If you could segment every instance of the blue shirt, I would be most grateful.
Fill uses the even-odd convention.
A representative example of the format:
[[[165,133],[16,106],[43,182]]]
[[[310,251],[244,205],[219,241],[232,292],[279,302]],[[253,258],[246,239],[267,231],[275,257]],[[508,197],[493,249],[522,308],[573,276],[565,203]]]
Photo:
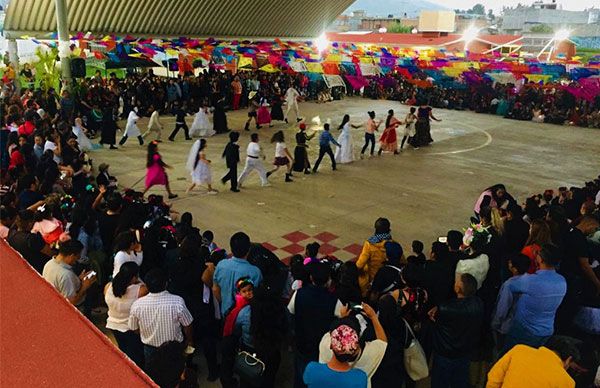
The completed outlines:
[[[513,294],[510,289],[510,285],[515,281],[522,277],[524,275],[517,275],[510,278],[503,283],[499,292],[495,312],[491,324],[492,328],[500,333],[505,334],[507,333],[512,323],[514,316],[516,304],[520,295],[518,294]]]
[[[320,134],[319,140],[319,144],[321,147],[328,146],[331,142],[339,147],[340,147],[340,145],[333,137],[329,131],[324,131]]]
[[[368,380],[367,374],[363,371],[359,369],[351,369],[345,372],[340,372],[330,369],[326,364],[322,364],[315,362],[310,362],[306,368],[303,377],[304,383],[310,388],[321,388],[325,387],[332,388],[366,388]]]
[[[251,319],[251,309],[250,304],[241,309],[236,318],[235,327],[234,333],[241,333],[241,339],[244,345],[253,348],[253,343],[252,338],[250,333]]]
[[[555,314],[565,295],[567,287],[566,282],[564,277],[553,270],[538,270],[535,274],[524,275],[510,284],[509,289],[513,294],[521,294],[515,310],[514,322],[518,322],[532,334],[536,336],[549,336],[553,334]]]
[[[258,268],[247,262],[247,260],[233,257],[231,258],[220,261],[216,268],[214,276],[214,282],[221,288],[221,312],[224,314],[235,305],[235,293],[236,291],[235,284],[240,278],[248,276],[255,286],[257,288],[262,280],[262,274]]]

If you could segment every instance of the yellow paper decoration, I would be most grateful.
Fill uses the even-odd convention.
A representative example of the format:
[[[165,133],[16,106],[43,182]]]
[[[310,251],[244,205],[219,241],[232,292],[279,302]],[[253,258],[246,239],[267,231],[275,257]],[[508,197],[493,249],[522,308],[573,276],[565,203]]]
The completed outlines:
[[[313,62],[308,62],[304,65],[306,65],[308,72],[315,73],[323,73],[323,69],[321,63]]]
[[[276,68],[271,64],[267,64],[259,69],[259,70],[270,73],[278,72],[279,70]]]
[[[250,57],[248,57],[240,56],[238,62],[238,68],[251,67],[252,67],[253,63],[253,59]]]

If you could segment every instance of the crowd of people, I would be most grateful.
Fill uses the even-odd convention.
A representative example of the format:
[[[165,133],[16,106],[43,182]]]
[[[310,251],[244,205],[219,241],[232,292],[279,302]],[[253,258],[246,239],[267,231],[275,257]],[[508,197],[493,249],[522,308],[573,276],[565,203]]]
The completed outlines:
[[[308,135],[296,102],[312,92],[302,76],[241,74],[211,73],[169,81],[149,74],[129,76],[124,80],[97,75],[58,97],[53,90],[18,92],[5,83],[2,92],[1,236],[72,304],[89,317],[102,306],[108,307],[107,327],[121,349],[162,387],[198,386],[196,356],[202,351],[211,381],[221,380],[222,385],[275,387],[285,347],[293,347],[294,387],[364,387],[411,386],[429,374],[432,387],[465,387],[483,382],[469,380],[469,367],[474,363],[487,371],[487,386],[583,386],[592,386],[599,362],[600,292],[600,177],[580,187],[563,187],[517,202],[501,184],[487,188],[476,202],[470,228],[463,233],[453,230],[431,244],[428,256],[424,242],[414,240],[409,251],[392,238],[390,220],[379,218],[356,261],[342,263],[333,257],[319,254],[319,243],[308,244],[305,254],[293,256],[289,267],[242,231],[231,236],[225,248],[204,224],[201,231],[190,213],[179,214],[162,196],[121,189],[105,163],[93,167],[89,137],[100,136],[101,143],[115,148],[118,117],[128,118],[122,145],[132,135],[143,145],[146,136],[135,125],[140,116],[153,115],[155,138],[148,145],[146,191],[155,184],[165,185],[170,198],[174,198],[158,148],[162,126],[159,115],[170,111],[178,117],[172,140],[180,127],[189,138],[185,115],[191,111],[207,113],[208,106],[214,107],[214,133],[227,132],[225,109],[248,106],[248,124],[264,125],[259,111],[268,104],[282,122],[292,110],[299,125],[294,152],[287,149],[282,132],[275,132],[272,141],[277,144],[273,172],[264,169],[257,133],[252,131],[245,167],[238,181],[239,133],[232,130],[224,154],[233,191],[239,190],[249,173],[256,168],[264,186],[275,169],[284,166],[286,182],[294,172],[316,173],[325,154],[330,156],[333,168],[348,157],[350,118],[344,116],[337,141],[329,132],[329,123],[319,137],[320,156],[312,168],[305,148],[312,135]],[[436,119],[430,106],[424,103],[400,120],[390,110],[382,134],[380,151],[398,152],[407,140],[414,148],[430,144],[429,122]],[[211,183],[205,138],[194,143],[187,162],[194,185]],[[375,152],[374,134],[381,124],[370,111],[362,154]],[[400,148],[397,143],[396,126],[406,127]],[[287,113],[280,115],[275,106],[287,100]]]

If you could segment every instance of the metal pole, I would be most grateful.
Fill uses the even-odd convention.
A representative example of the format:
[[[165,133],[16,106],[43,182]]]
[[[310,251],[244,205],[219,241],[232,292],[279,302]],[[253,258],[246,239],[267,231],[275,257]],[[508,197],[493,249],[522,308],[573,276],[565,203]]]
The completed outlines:
[[[8,39],[8,51],[9,61],[11,66],[14,71],[15,75],[14,85],[18,93],[21,87],[20,80],[20,76],[19,74],[20,70],[19,66],[18,47],[16,39]]]
[[[63,82],[68,90],[71,88],[72,78],[70,64],[70,46],[67,14],[66,0],[55,0],[58,38],[59,57],[61,62],[61,73]]]

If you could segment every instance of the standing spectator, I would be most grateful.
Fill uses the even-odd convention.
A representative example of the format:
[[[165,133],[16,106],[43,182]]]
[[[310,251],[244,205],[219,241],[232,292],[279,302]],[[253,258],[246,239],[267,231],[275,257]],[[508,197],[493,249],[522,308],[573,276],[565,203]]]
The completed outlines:
[[[221,312],[226,313],[230,308],[234,306],[234,301],[236,289],[235,284],[240,278],[247,277],[250,279],[255,287],[259,286],[262,280],[262,275],[259,269],[247,261],[248,254],[250,250],[251,244],[249,236],[242,232],[237,232],[230,238],[230,246],[232,251],[233,257],[229,259],[220,261],[215,270],[212,289],[215,296],[221,305]]]
[[[477,290],[477,281],[472,275],[465,273],[458,277],[455,284],[455,290],[457,298],[441,304],[430,310],[429,315],[434,324],[433,329],[433,360],[431,374],[431,388],[449,387],[456,388],[465,388],[469,386],[468,380],[469,376],[470,356],[476,347],[483,320],[483,302],[475,294]]]
[[[364,244],[360,255],[356,263],[359,273],[359,283],[363,297],[366,297],[372,282],[376,274],[387,259],[385,245],[389,241],[393,241],[391,235],[391,226],[389,220],[385,218],[378,218],[374,224],[375,231],[374,235],[367,239]]]
[[[505,336],[511,326],[515,311],[516,305],[519,295],[513,294],[510,288],[511,284],[519,279],[526,273],[529,266],[529,259],[524,255],[520,254],[516,254],[508,259],[508,269],[513,276],[503,283],[500,289],[495,309],[492,318],[491,327],[495,332],[497,339],[496,343],[499,349],[502,349]]]
[[[360,353],[360,349],[359,336],[356,330],[345,324],[339,324],[330,332],[331,342],[331,348],[333,356],[327,364],[321,364],[316,362],[312,362],[308,364],[303,375],[303,380],[309,388],[331,387],[334,388],[366,388],[368,383],[368,378],[366,373],[360,369],[354,368],[352,364],[358,357]]]
[[[295,371],[294,388],[305,387],[302,377],[307,364],[312,361],[319,361],[319,341],[328,330],[335,317],[341,317],[342,305],[335,295],[328,290],[327,286],[330,280],[330,266],[326,263],[316,262],[309,264],[309,274],[311,283],[302,287],[293,294],[288,305],[288,310],[293,316],[293,322],[295,329],[295,342],[296,346],[295,357]]]
[[[141,266],[143,259],[143,253],[141,243],[137,239],[136,233],[130,230],[128,230],[121,233],[116,237],[115,244],[115,252],[112,277],[114,278],[120,270],[120,267],[127,262],[134,262],[139,266]]]
[[[126,262],[121,267],[119,271],[110,283],[106,285],[104,291],[106,303],[108,307],[108,317],[106,323],[106,328],[111,330],[115,338],[120,349],[133,361],[140,367],[144,366],[144,359],[143,346],[140,340],[139,334],[129,329],[128,322],[132,304],[138,299],[148,294],[148,290],[144,284],[139,280],[139,266],[134,262]]]
[[[235,76],[233,81],[232,81],[231,85],[233,96],[233,110],[238,110],[240,106],[240,102],[242,94],[242,85],[238,76]]]
[[[132,304],[128,324],[130,330],[139,331],[141,340],[144,345],[144,357],[147,365],[152,356],[160,346],[167,342],[172,341],[183,343],[184,339],[183,331],[187,345],[193,347],[192,323],[193,319],[182,298],[166,291],[167,277],[161,269],[155,268],[148,272],[144,278],[149,294],[138,299]]]
[[[575,387],[575,382],[566,371],[572,363],[579,359],[580,353],[569,337],[555,336],[549,339],[546,344],[538,349],[524,345],[517,345],[502,357],[491,369],[488,374],[487,388],[546,387],[555,387],[568,388]]]
[[[82,243],[76,240],[69,240],[61,244],[58,255],[50,260],[45,264],[42,272],[44,279],[54,286],[59,293],[69,300],[70,303],[81,309],[83,305],[87,291],[96,280],[96,274],[92,271],[82,271],[79,277],[73,272],[73,265],[80,259],[83,248]]]
[[[554,324],[556,312],[566,293],[567,285],[564,277],[556,272],[555,268],[560,261],[561,253],[557,247],[551,244],[545,244],[537,255],[536,261],[539,268],[534,275],[519,278],[510,284],[509,289],[513,294],[519,295],[514,318],[507,334],[504,352],[508,352],[514,345],[521,344],[536,347],[542,346],[554,331]]]

